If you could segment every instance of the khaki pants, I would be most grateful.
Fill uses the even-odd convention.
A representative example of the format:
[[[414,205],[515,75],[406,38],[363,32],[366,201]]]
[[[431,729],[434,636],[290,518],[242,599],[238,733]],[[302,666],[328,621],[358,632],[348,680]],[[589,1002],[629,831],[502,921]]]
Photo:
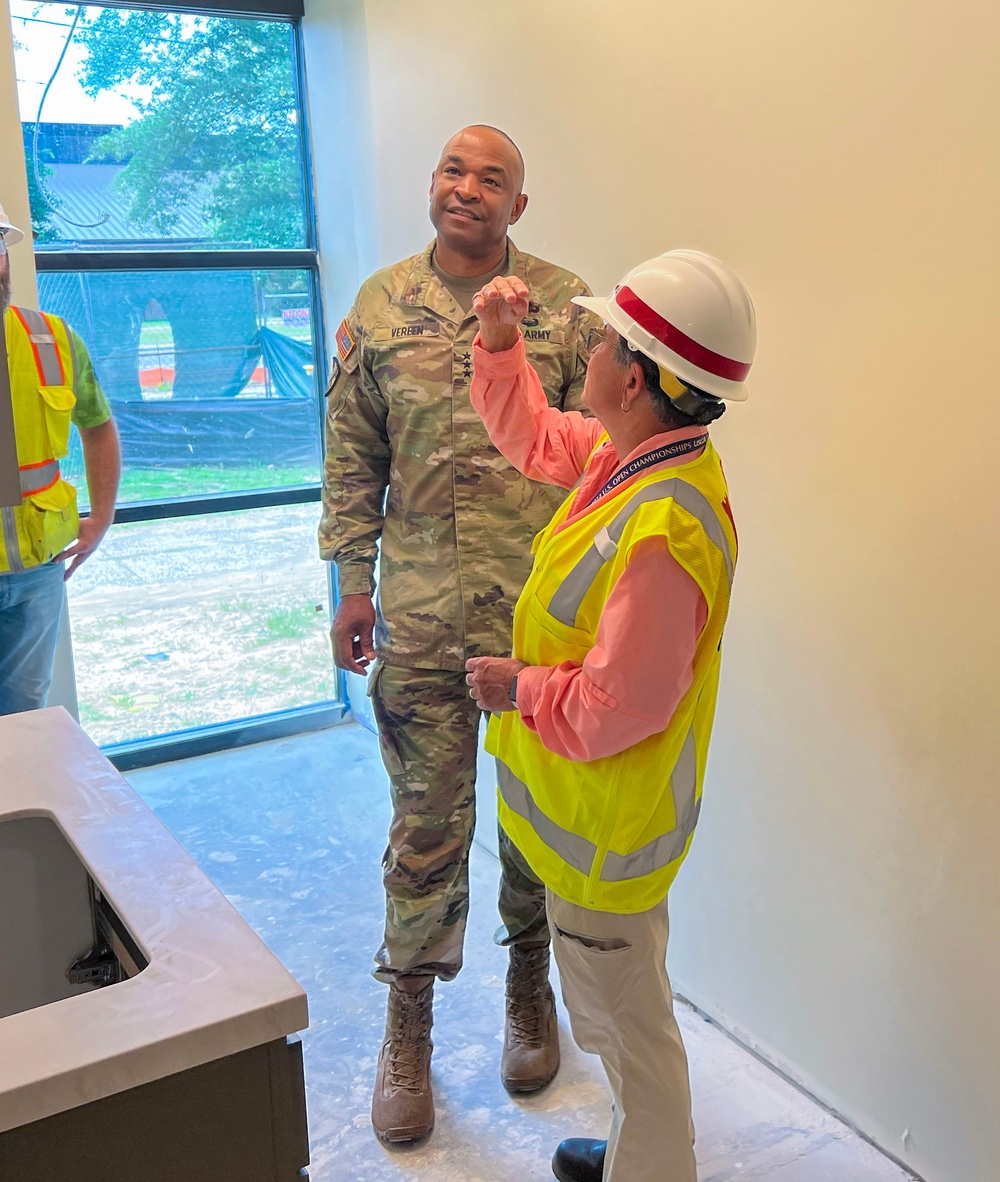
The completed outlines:
[[[687,1056],[673,1012],[672,994],[665,963],[669,926],[666,900],[646,913],[626,915],[592,911],[570,903],[547,891],[546,902],[553,947],[574,1037],[581,1050],[600,1055],[614,1096],[614,1110],[604,1171],[604,1182],[697,1182]]]

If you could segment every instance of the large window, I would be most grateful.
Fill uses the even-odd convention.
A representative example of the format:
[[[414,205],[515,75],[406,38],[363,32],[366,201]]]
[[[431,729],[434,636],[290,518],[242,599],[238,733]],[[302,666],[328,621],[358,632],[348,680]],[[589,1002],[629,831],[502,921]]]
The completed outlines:
[[[62,316],[83,337],[120,429],[124,467],[117,522],[99,552],[68,584],[82,719],[97,740],[113,747],[292,711],[337,714],[339,694],[326,639],[331,607],[329,573],[315,554],[321,457],[322,336],[296,14],[291,0],[258,1],[239,6],[260,15],[227,16],[225,0],[191,11],[168,4],[152,9],[12,0],[19,96],[30,189],[41,307]],[[88,505],[82,446],[75,435],[63,470]]]

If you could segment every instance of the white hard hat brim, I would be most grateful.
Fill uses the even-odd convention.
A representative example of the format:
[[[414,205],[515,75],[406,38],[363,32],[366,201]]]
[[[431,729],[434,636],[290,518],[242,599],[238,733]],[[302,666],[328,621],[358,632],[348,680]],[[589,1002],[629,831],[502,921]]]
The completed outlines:
[[[22,241],[24,237],[23,232],[16,227],[6,222],[0,222],[0,232],[3,232],[5,240],[8,245],[14,245]]]
[[[613,328],[629,342],[632,327],[618,309],[611,297],[578,296],[572,297],[571,302],[593,312]],[[749,396],[749,389],[747,383],[728,382],[726,392],[714,395],[729,401],[745,401]],[[683,375],[687,367],[680,358],[676,358],[679,363],[675,375],[683,381],[689,381]],[[670,356],[674,353],[664,346],[664,352]],[[659,364],[665,364],[661,359],[651,358]],[[674,373],[673,367],[668,364],[664,366]],[[696,382],[690,383],[697,386]]]
[[[630,327],[610,297],[582,296],[572,297],[571,302],[595,313],[606,323],[611,325],[623,336],[627,338]]]
[[[571,303],[592,311],[598,315],[603,321],[608,322],[608,311],[609,299],[606,297],[584,296],[576,296],[571,298]]]

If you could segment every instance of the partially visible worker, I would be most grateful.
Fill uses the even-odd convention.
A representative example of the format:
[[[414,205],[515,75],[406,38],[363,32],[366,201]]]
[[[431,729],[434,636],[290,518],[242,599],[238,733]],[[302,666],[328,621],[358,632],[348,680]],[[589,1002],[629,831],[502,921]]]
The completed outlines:
[[[120,447],[116,428],[83,340],[59,317],[12,305],[9,247],[24,238],[0,206],[0,312],[3,316],[7,358],[0,355],[0,364],[8,364],[22,499],[20,506],[0,508],[0,716],[45,706],[49,689],[63,603],[63,583],[97,548],[112,522],[120,472]],[[90,505],[89,516],[79,519],[76,489],[61,476],[59,461],[67,454],[71,423],[78,427],[82,443]]]
[[[743,284],[725,264],[698,251],[676,250],[634,268],[607,299],[579,299],[606,321],[593,347],[582,401],[596,419],[550,409],[528,361],[518,327],[531,294],[517,278],[495,278],[475,300],[480,321],[471,398],[497,446],[526,476],[576,490],[534,542],[534,567],[515,609],[513,658],[480,656],[467,662],[468,680],[479,707],[492,713],[486,747],[499,757],[499,821],[545,886],[553,944],[574,1035],[582,1049],[601,1055],[615,1101],[608,1141],[569,1139],[556,1149],[552,1170],[560,1182],[696,1182],[688,1070],[665,964],[668,930],[667,892],[691,843],[699,813],[737,545],[724,473],[705,427],[724,413],[726,400],[742,400],[756,342],[755,312]]]
[[[477,320],[471,304],[477,291],[493,276],[517,276],[532,292],[522,311],[525,345],[540,378],[540,396],[557,411],[578,406],[587,363],[582,339],[597,319],[571,302],[588,289],[575,274],[517,249],[507,234],[527,205],[522,156],[505,132],[471,125],[447,141],[431,177],[430,214],[436,237],[424,251],[378,272],[365,281],[339,331],[328,397],[324,514],[319,533],[321,556],[336,562],[340,599],[332,630],[336,663],[359,675],[377,658],[368,683],[392,797],[392,816],[383,867],[387,918],[374,976],[389,986],[387,1025],[378,1060],[372,1106],[373,1128],[386,1143],[410,1142],[430,1134],[435,1119],[430,1071],[434,981],[450,981],[461,969],[469,901],[468,858],[474,830],[479,714],[465,686],[465,661],[472,655],[510,651],[513,607],[530,567],[530,543],[566,494],[524,478],[495,450],[468,399]],[[544,888],[505,836],[501,834],[500,942],[509,947],[501,1079],[510,1092],[531,1092],[550,1082],[559,1067],[559,1045],[554,999],[548,982],[549,944]],[[380,571],[377,607],[373,600],[376,557]]]

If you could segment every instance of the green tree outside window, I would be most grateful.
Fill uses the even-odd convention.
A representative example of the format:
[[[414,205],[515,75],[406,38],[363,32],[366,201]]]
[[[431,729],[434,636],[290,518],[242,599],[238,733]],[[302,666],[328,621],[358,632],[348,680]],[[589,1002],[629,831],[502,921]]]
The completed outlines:
[[[111,89],[126,89],[140,117],[98,139],[89,159],[124,164],[114,186],[133,225],[164,238],[171,236],[181,210],[196,206],[207,224],[207,236],[213,243],[262,248],[293,248],[306,245],[302,169],[291,29],[284,23],[107,8],[85,11],[77,35],[88,51],[76,75],[87,94],[95,98]]]

